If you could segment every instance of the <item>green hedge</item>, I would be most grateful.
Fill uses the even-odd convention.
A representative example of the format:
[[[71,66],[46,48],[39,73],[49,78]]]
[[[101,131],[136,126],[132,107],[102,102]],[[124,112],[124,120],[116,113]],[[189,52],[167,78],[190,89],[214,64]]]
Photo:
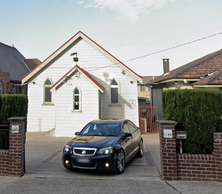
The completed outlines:
[[[22,94],[3,94],[1,95],[0,96],[0,124],[9,124],[8,119],[9,118],[14,116],[25,117],[27,116],[27,105],[28,103],[27,96]]]
[[[216,89],[214,90],[207,89],[205,90],[168,90],[162,92],[163,114],[165,120],[174,120],[178,122],[175,130],[185,130],[187,134],[187,139],[183,141],[183,151],[189,153],[212,153],[213,147],[213,132],[222,132],[222,92]]]

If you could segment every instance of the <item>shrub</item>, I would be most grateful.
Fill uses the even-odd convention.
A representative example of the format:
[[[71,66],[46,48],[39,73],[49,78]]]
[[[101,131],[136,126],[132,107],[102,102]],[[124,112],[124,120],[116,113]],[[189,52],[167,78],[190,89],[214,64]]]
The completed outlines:
[[[19,95],[13,94],[2,94],[4,95],[0,95],[0,124],[9,124],[8,119],[9,118],[14,116],[25,117],[27,116],[27,102],[28,104],[27,96],[22,94],[17,94]]]
[[[184,152],[193,153],[211,153],[213,149],[213,133],[222,131],[222,92],[219,90],[183,90],[177,89],[179,90],[171,90],[163,91],[162,95],[163,109],[163,113],[164,119],[169,120],[174,120],[178,122],[175,130],[185,130],[187,134],[187,139],[183,141],[183,148]]]

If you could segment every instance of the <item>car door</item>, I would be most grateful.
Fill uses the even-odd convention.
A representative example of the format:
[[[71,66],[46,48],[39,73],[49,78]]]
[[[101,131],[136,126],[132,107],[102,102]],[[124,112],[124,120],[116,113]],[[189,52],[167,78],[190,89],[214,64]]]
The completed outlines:
[[[131,153],[133,148],[132,147],[132,137],[130,136],[126,137],[125,137],[122,142],[122,148],[123,146],[125,150],[125,154],[126,160],[127,158],[130,154]],[[122,128],[122,132],[124,137],[127,132],[129,134],[130,132],[126,122],[124,122]]]
[[[127,121],[127,125],[131,134],[132,134],[132,150],[135,151],[139,148],[138,145],[139,147],[140,133],[140,132],[137,126],[130,121]]]

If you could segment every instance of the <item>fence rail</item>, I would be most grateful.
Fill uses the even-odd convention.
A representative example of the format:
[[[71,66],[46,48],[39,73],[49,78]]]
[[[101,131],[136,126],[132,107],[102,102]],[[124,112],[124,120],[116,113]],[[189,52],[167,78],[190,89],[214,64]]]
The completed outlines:
[[[0,125],[0,149],[9,149],[9,125]]]

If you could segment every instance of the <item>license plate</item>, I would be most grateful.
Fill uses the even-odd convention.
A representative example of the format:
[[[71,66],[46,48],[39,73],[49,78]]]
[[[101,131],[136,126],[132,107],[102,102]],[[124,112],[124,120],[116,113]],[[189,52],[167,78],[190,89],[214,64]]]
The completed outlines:
[[[86,158],[78,158],[77,161],[79,163],[86,163],[84,164],[89,163],[90,163],[90,159]]]

